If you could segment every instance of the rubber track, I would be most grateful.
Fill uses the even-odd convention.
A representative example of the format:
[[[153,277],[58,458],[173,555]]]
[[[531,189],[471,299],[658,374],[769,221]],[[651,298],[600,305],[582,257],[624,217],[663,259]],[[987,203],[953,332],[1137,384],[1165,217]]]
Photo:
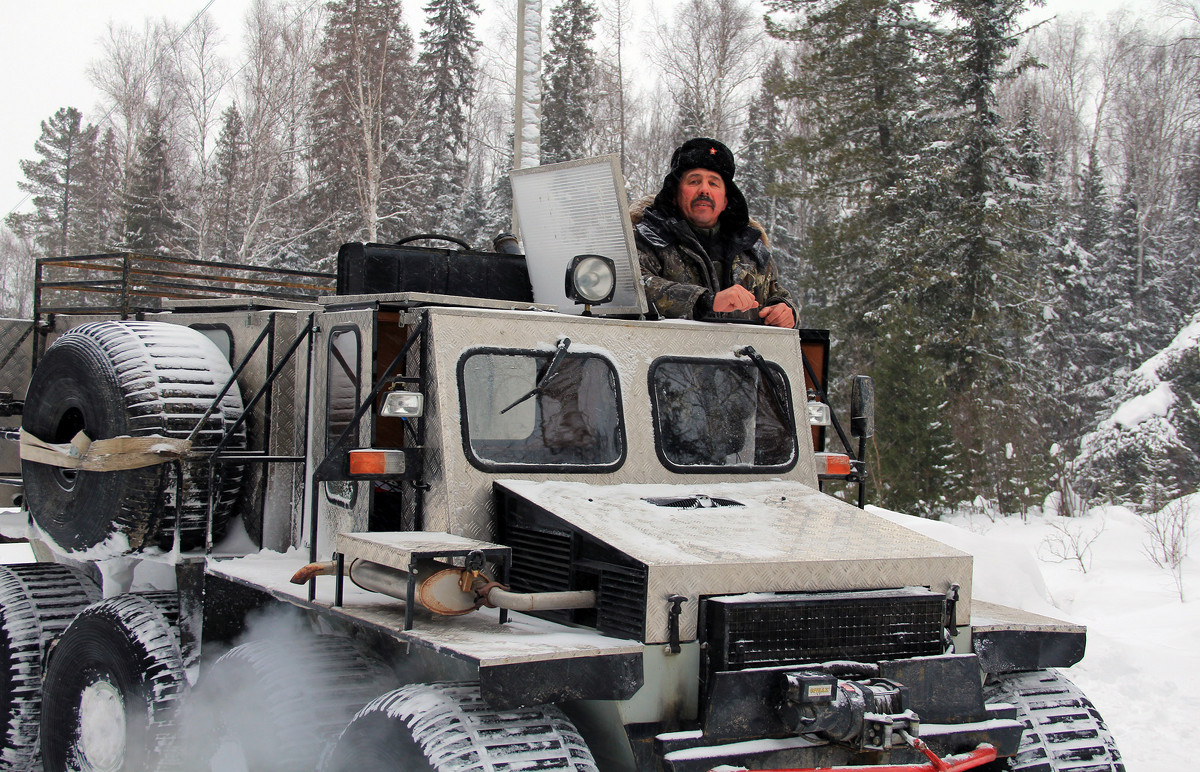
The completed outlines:
[[[128,413],[131,436],[160,435],[180,439],[187,438],[233,372],[219,353],[213,360],[200,355],[194,340],[205,336],[189,328],[163,322],[108,321],[85,324],[71,330],[69,334],[87,335],[101,345],[115,368]],[[184,464],[183,503],[166,509],[158,531],[160,544],[169,548],[177,513],[187,547],[203,543],[207,522],[208,464],[203,461]],[[215,448],[226,431],[243,413],[240,393],[235,386],[225,397],[194,438],[194,448]],[[214,513],[214,531],[219,534],[235,505],[241,480],[241,467],[223,464],[224,473]],[[228,446],[231,451],[245,447],[244,425]]]
[[[6,696],[12,705],[12,714],[0,752],[0,770],[38,770],[38,731],[40,719],[43,656],[50,643],[59,636],[81,610],[102,597],[99,588],[81,572],[68,566],[51,563],[31,563],[0,566],[0,621],[9,644],[10,693]]]
[[[459,772],[506,772],[520,770],[598,772],[595,762],[583,739],[570,721],[556,706],[546,706],[498,712],[484,703],[477,684],[419,684],[405,687],[380,697],[361,712],[380,711],[403,719],[435,769]]]
[[[1026,726],[1018,754],[997,768],[1025,772],[1126,772],[1119,751],[1102,718],[1092,704],[1076,686],[1055,670],[1047,670],[1005,676],[998,682],[987,687],[985,697],[987,702],[1007,702],[1017,707],[1018,717]]]

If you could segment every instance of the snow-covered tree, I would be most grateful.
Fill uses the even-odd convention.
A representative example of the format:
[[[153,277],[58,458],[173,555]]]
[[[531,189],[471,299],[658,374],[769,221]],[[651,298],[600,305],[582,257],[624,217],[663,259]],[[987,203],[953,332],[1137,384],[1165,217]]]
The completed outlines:
[[[402,3],[398,0],[335,0],[329,3],[322,48],[324,53],[315,70],[314,102],[311,123],[314,174],[317,178],[310,192],[310,209],[318,219],[332,218],[319,238],[327,244],[356,239],[378,241],[384,225],[403,218],[402,205],[412,199],[411,158],[414,107],[411,92],[413,76],[411,34],[402,19]]]
[[[421,185],[425,192],[421,197],[425,205],[424,225],[435,232],[456,234],[463,231],[463,209],[468,173],[467,144],[467,117],[474,97],[475,69],[474,57],[479,45],[474,29],[479,10],[476,0],[430,0],[425,7],[426,25],[421,34],[421,50],[417,65],[423,89],[420,99],[420,113],[423,117],[417,149],[417,158],[422,174]]]
[[[763,39],[762,25],[750,4],[739,0],[689,0],[678,9],[672,22],[656,30],[656,45],[650,57],[674,99],[676,124],[673,138],[675,146],[688,138],[700,135],[715,137],[733,145],[742,129],[745,105],[760,67],[758,51]]]
[[[164,132],[166,117],[156,110],[147,115],[145,134],[139,142],[128,189],[125,199],[125,246],[132,250],[154,254],[168,254],[177,246],[181,230],[179,219],[180,206],[172,166],[169,144]]]
[[[121,177],[118,192],[122,199],[129,194],[129,181],[149,114],[155,110],[161,111],[170,107],[163,98],[167,60],[163,52],[168,46],[163,25],[147,19],[141,30],[110,24],[102,44],[103,54],[88,67],[89,80],[101,92],[101,105],[106,114],[105,128],[112,128],[120,158]]]
[[[1196,314],[1166,347],[1141,363],[1127,379],[1112,411],[1083,439],[1081,452],[1076,464],[1080,471],[1080,479],[1102,497],[1139,506],[1148,511],[1156,511],[1171,500],[1195,491],[1200,484],[1200,458],[1195,451],[1200,444],[1200,316]]]
[[[214,180],[212,202],[212,219],[214,231],[213,252],[220,261],[228,261],[235,257],[242,241],[245,218],[245,195],[244,186],[247,149],[244,123],[236,107],[231,105],[222,114],[222,125],[215,149],[213,168]]]
[[[76,202],[76,210],[79,215],[74,250],[105,252],[113,250],[122,239],[122,212],[123,202],[120,192],[122,173],[120,162],[120,153],[114,132],[111,128],[104,131],[96,143],[85,168],[87,180],[81,187]]]
[[[212,197],[212,145],[221,115],[221,102],[229,74],[225,62],[217,53],[222,37],[211,16],[204,12],[196,17],[182,30],[167,29],[171,39],[168,76],[178,119],[173,122],[177,145],[184,150],[186,176],[180,175],[187,191],[187,206],[181,218],[184,234],[181,245],[190,256],[203,259],[212,256],[212,212],[209,204]]]
[[[35,257],[30,240],[20,238],[7,227],[0,224],[0,315],[10,318],[30,318],[32,311],[32,301],[33,269]]]
[[[239,70],[235,91],[235,103],[244,127],[244,158],[239,168],[242,221],[237,229],[241,240],[230,240],[230,259],[259,265],[276,264],[286,267],[309,268],[328,253],[330,237],[336,238],[331,223],[346,221],[348,213],[330,208],[333,200],[345,202],[349,212],[355,209],[350,196],[326,197],[311,194],[309,185],[328,161],[322,148],[315,147],[315,138],[329,127],[313,119],[315,69],[321,50],[320,6],[289,0],[254,0],[246,15],[246,64]],[[343,176],[334,178],[346,186],[341,192],[349,193],[351,182]]]
[[[550,17],[549,49],[544,58],[541,123],[541,163],[552,163],[584,157],[594,125],[593,116],[596,111],[596,96],[594,89],[597,74],[595,58],[591,45],[595,37],[594,27],[598,18],[594,5],[588,0],[565,0],[552,10]]]
[[[30,195],[34,208],[32,213],[12,213],[6,223],[19,235],[35,242],[45,255],[54,256],[70,254],[89,247],[80,243],[78,238],[83,216],[81,201],[94,181],[94,158],[97,148],[97,128],[91,125],[84,126],[81,113],[73,107],[60,108],[51,118],[41,123],[41,134],[34,147],[39,159],[21,161],[20,166],[26,180],[17,183],[19,187]]]

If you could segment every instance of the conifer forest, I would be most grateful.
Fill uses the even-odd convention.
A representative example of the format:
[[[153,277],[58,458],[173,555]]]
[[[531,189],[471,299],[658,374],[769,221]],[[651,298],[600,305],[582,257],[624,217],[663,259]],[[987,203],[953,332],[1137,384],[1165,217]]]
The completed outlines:
[[[672,149],[690,136],[716,136],[735,150],[739,183],[801,308],[801,325],[832,331],[835,409],[845,411],[848,375],[864,373],[876,379],[876,433],[868,449],[871,503],[934,518],[965,505],[1018,516],[1048,503],[1067,515],[1108,500],[1149,512],[1198,488],[1200,473],[1200,1],[1165,0],[1151,12],[1074,16],[1031,13],[1031,0],[685,0],[660,9],[630,0],[559,0],[542,6],[540,148],[542,163],[618,153],[632,201],[658,191]],[[221,30],[209,16],[104,30],[104,53],[88,68],[97,103],[64,106],[41,121],[40,137],[20,165],[27,202],[6,215],[0,237],[0,302],[6,315],[28,315],[34,257],[129,250],[274,267],[331,270],[338,246],[345,241],[391,241],[415,233],[448,233],[484,249],[512,224],[507,172],[513,167],[515,2],[482,11],[478,0],[427,0],[418,19],[398,0],[252,0],[242,30]],[[235,34],[240,46],[219,53],[218,42]]]

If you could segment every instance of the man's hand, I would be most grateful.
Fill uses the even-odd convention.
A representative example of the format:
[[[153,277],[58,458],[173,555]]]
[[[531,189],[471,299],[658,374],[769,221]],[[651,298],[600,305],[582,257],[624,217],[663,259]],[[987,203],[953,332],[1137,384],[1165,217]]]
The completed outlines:
[[[784,303],[780,303],[765,307],[759,313],[760,318],[768,325],[786,328],[792,328],[795,324],[795,318],[794,313],[791,307]]]
[[[713,311],[719,312],[746,311],[758,307],[758,303],[753,293],[742,286],[736,284],[715,294],[712,304]]]

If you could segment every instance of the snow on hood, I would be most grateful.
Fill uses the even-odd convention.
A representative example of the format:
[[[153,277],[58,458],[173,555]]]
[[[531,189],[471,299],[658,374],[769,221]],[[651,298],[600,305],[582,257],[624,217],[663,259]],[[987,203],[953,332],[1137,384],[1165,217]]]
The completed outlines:
[[[941,558],[966,558],[962,552],[936,539],[916,539],[887,521],[798,482],[771,481],[727,483],[590,485],[580,482],[501,480],[498,484],[647,565],[692,565],[782,563],[837,559],[853,561],[910,560],[916,557]],[[696,495],[729,500],[733,506],[678,508],[650,503],[649,498],[688,498]]]

